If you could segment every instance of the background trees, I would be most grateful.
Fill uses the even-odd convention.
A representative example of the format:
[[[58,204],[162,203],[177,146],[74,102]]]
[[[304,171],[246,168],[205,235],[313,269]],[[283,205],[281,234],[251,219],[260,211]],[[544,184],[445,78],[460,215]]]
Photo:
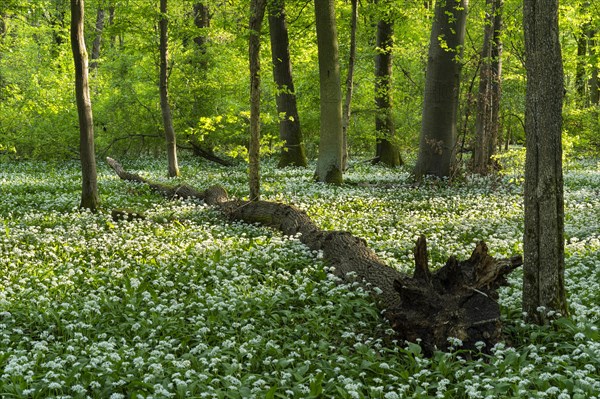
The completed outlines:
[[[211,1],[186,0],[169,4],[169,97],[176,140],[180,147],[191,148],[189,141],[216,155],[246,158],[249,123],[249,106],[246,95],[250,79],[247,63],[247,38],[244,34],[249,16],[247,4],[236,0],[217,6]],[[19,157],[50,158],[69,158],[78,154],[77,127],[70,123],[69,113],[75,112],[69,75],[73,69],[68,39],[68,10],[58,2],[45,0],[25,5],[15,1],[2,2],[0,9],[5,33],[1,42],[0,73],[0,141],[7,146],[14,146]],[[91,81],[98,153],[165,153],[159,86],[159,31],[156,4],[88,0],[89,17],[85,20],[87,49],[90,54],[98,52],[97,39],[102,38],[99,57],[89,61],[96,66]],[[348,143],[351,155],[370,154],[378,136],[373,121],[382,112],[376,111],[373,60],[377,55],[376,44],[377,24],[384,16],[393,30],[395,43],[391,48],[391,67],[393,71],[389,92],[394,101],[388,114],[397,131],[393,140],[412,166],[420,135],[428,41],[430,37],[434,2],[411,1],[400,4],[383,2],[359,4],[351,115],[347,122]],[[280,154],[286,140],[281,140],[280,129],[301,122],[306,158],[315,159],[318,153],[320,123],[318,61],[315,14],[311,4],[289,1],[285,6],[290,64],[294,72],[293,90],[280,90],[281,83],[262,79],[261,146],[262,155]],[[593,97],[598,65],[597,49],[598,9],[578,0],[563,2],[560,13],[566,88],[564,131],[570,148],[597,150],[599,143],[597,106]],[[520,1],[505,0],[502,38],[504,51],[499,59],[503,63],[502,92],[498,114],[498,143],[524,144],[524,49]],[[467,16],[467,33],[460,62],[462,79],[456,121],[456,151],[471,152],[476,145],[477,95],[483,61],[496,59],[482,56],[486,7],[484,2],[475,2]],[[342,81],[348,77],[351,36],[352,3],[336,0],[335,5]],[[286,61],[264,35],[261,62],[285,67]],[[280,118],[282,111],[277,108],[277,97],[291,101],[291,92],[295,94],[297,117]],[[272,17],[284,15],[274,11]]]

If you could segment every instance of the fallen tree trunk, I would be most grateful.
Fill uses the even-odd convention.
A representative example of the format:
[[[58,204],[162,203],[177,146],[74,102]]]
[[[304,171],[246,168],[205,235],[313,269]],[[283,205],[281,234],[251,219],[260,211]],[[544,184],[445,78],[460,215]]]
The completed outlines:
[[[107,157],[108,163],[121,179],[147,184],[156,191],[168,197],[195,198],[217,207],[230,219],[265,225],[279,230],[285,235],[299,235],[299,240],[313,250],[321,250],[325,259],[335,270],[335,274],[345,282],[357,281],[374,296],[401,343],[405,341],[419,342],[426,353],[432,353],[436,349],[447,350],[450,345],[448,338],[457,338],[461,340],[464,348],[475,349],[478,341],[484,342],[488,349],[501,339],[501,328],[497,289],[506,283],[506,275],[522,264],[522,258],[518,256],[508,259],[496,259],[490,256],[485,242],[478,243],[470,258],[461,262],[452,256],[443,267],[433,273],[429,270],[425,237],[419,237],[415,250],[415,270],[413,276],[408,276],[384,264],[363,240],[343,231],[324,231],[317,227],[304,211],[290,205],[265,201],[252,201],[230,200],[225,190],[219,186],[214,186],[203,191],[184,185],[174,187],[151,182],[138,175],[125,171],[117,161]]]

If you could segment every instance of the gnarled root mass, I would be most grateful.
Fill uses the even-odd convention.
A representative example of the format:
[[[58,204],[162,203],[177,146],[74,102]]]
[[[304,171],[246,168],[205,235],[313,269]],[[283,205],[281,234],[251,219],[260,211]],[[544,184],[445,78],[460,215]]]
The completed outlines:
[[[147,184],[156,191],[168,197],[196,198],[219,208],[226,217],[250,223],[259,223],[279,230],[285,235],[299,235],[300,241],[313,250],[322,250],[325,259],[335,270],[336,275],[344,281],[359,281],[376,299],[385,317],[396,332],[399,342],[419,340],[425,352],[430,353],[435,349],[446,350],[449,346],[448,337],[461,339],[464,348],[474,349],[478,341],[485,343],[486,348],[490,348],[501,339],[501,328],[497,289],[506,283],[506,275],[522,264],[522,258],[518,256],[508,259],[496,259],[490,256],[485,242],[478,243],[470,258],[461,262],[452,256],[443,267],[433,273],[429,270],[425,236],[419,237],[415,250],[415,270],[413,276],[408,276],[384,264],[366,244],[364,240],[343,231],[325,231],[316,226],[305,212],[293,206],[275,202],[230,200],[225,190],[219,186],[213,186],[201,192],[184,184],[174,187],[150,182],[138,175],[127,172],[117,161],[107,157],[108,163],[121,179]]]

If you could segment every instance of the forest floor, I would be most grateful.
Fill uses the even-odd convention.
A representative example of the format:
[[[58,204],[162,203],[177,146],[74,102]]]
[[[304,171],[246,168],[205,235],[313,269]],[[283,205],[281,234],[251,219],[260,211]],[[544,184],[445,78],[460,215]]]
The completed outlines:
[[[524,324],[520,307],[522,271],[515,271],[509,278],[511,285],[500,292],[506,341],[491,348],[491,354],[468,357],[455,341],[456,351],[424,357],[417,343],[390,343],[390,331],[369,296],[358,288],[338,284],[319,253],[311,252],[294,237],[284,237],[269,228],[226,221],[218,211],[196,202],[164,199],[143,186],[122,181],[104,164],[98,165],[102,207],[98,214],[79,211],[80,174],[77,163],[0,162],[0,377],[0,397],[5,398],[396,398],[599,398],[600,379],[600,161],[583,159],[568,163],[565,172],[566,282],[571,318],[558,317],[547,327]],[[277,170],[269,161],[262,166],[263,199],[292,203],[305,210],[322,229],[347,230],[364,239],[388,265],[408,272],[413,267],[412,252],[417,235],[426,234],[434,269],[452,255],[467,259],[477,241],[486,240],[493,256],[506,257],[522,252],[522,165],[519,156],[503,158],[508,167],[501,176],[486,178],[467,176],[451,182],[427,182],[417,187],[411,183],[408,168],[390,169],[358,163],[346,174],[346,184],[339,187],[313,183],[313,168]],[[247,195],[246,166],[227,168],[183,157],[180,180],[200,189],[222,184],[233,198]],[[122,160],[123,166],[153,180],[166,182],[166,162],[148,159]],[[146,214],[146,220],[113,222],[110,215],[112,208],[129,208]]]

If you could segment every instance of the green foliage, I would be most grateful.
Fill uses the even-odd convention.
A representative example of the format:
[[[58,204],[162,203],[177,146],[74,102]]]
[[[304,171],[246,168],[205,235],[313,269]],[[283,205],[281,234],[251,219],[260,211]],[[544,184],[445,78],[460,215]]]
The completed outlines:
[[[44,0],[25,5],[15,1],[2,2],[0,14],[7,31],[0,38],[0,143],[14,147],[20,157],[42,159],[76,157],[78,145],[77,120],[73,95],[73,71],[69,41],[69,11],[66,2]],[[185,145],[189,133],[201,137],[204,143],[220,152],[243,156],[248,139],[247,123],[244,116],[249,110],[249,87],[247,51],[248,5],[236,0],[225,4],[210,1],[204,3],[213,10],[210,27],[199,29],[192,23],[193,0],[172,3],[169,11],[170,35],[170,93],[175,126],[179,143]],[[113,15],[106,10],[100,60],[90,75],[97,147],[98,153],[137,153],[160,154],[164,149],[158,90],[158,2],[108,2],[92,0],[86,2],[86,35],[89,49],[96,36],[95,21],[98,6],[114,5]],[[375,141],[374,126],[375,113],[373,64],[376,22],[382,18],[395,21],[395,41],[393,52],[392,107],[398,145],[407,153],[416,148],[420,131],[427,51],[432,9],[423,1],[411,0],[401,4],[387,1],[360,3],[355,84],[349,133],[350,155],[372,153]],[[584,56],[577,56],[577,36],[598,24],[598,10],[582,1],[571,0],[561,5],[561,40],[563,47],[567,96],[565,107],[566,142],[573,142],[573,151],[598,152],[598,128],[597,105],[589,104],[589,89],[583,99],[577,90],[577,68],[581,66],[588,81],[598,66],[597,48],[591,45]],[[304,2],[291,1],[286,4],[290,36],[290,48],[300,119],[309,157],[317,156],[319,124],[319,95],[314,10]],[[506,0],[503,13],[503,77],[500,139],[523,145],[525,74],[523,66],[522,1]],[[461,141],[469,148],[473,140],[480,56],[486,2],[475,2],[470,5],[467,41],[463,49],[463,62],[459,132]],[[267,116],[262,125],[264,154],[276,154],[278,138],[274,85],[271,78],[268,34],[263,36],[262,69],[263,98],[262,113]],[[337,9],[342,81],[346,75],[350,40],[349,2],[337,1]],[[206,44],[201,51],[193,40],[204,36]],[[209,132],[204,125],[207,120],[215,121]]]

